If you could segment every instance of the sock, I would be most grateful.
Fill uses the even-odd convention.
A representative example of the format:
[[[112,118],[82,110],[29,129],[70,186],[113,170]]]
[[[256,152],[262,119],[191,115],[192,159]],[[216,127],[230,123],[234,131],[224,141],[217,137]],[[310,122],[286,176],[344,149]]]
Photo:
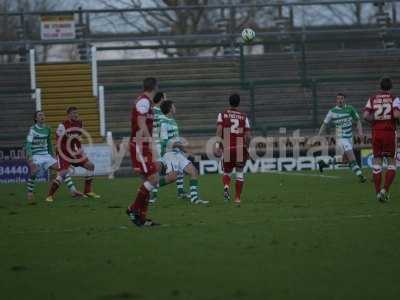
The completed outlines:
[[[139,188],[135,201],[131,204],[129,208],[130,210],[134,210],[139,214],[142,221],[144,221],[146,217],[147,210],[149,197],[150,197],[150,193],[154,188],[150,182],[146,180]]]
[[[156,199],[158,195],[158,188],[154,188],[151,192],[151,197],[152,199]]]
[[[231,178],[230,174],[226,173],[225,172],[222,179],[223,179],[224,188],[229,188],[231,180]]]
[[[373,165],[373,177],[376,193],[379,193],[381,189],[381,185],[382,169],[380,165]]]
[[[92,192],[92,188],[93,174],[94,173],[93,171],[89,171],[85,177],[85,180],[84,193],[87,194],[91,192]]]
[[[186,193],[184,191],[184,174],[182,173],[178,173],[176,181],[177,190],[178,194],[182,194]]]
[[[244,183],[244,178],[243,173],[237,173],[236,176],[236,184],[235,186],[236,190],[235,199],[240,200],[242,190]]]
[[[351,169],[357,176],[361,176],[362,174],[362,172],[360,168],[355,160],[354,160],[349,163],[350,170]]]
[[[387,191],[389,191],[390,187],[393,182],[396,175],[396,166],[394,165],[389,165],[386,172],[385,176],[384,185],[384,189]]]
[[[167,184],[166,180],[164,176],[161,176],[159,180],[159,187],[161,187],[167,185]]]
[[[61,176],[57,176],[53,181],[50,187],[48,194],[48,196],[53,196],[58,189],[61,184],[62,178],[61,180]]]
[[[190,182],[190,198],[191,202],[194,202],[198,200],[199,199],[198,194],[198,180],[196,179],[191,179]]]
[[[76,188],[69,173],[67,173],[64,178],[64,182],[65,182],[70,192],[72,193],[76,191]],[[59,182],[61,182],[61,179],[59,179]]]
[[[35,185],[36,175],[31,175],[31,176],[27,181],[27,190],[29,193],[33,193]]]

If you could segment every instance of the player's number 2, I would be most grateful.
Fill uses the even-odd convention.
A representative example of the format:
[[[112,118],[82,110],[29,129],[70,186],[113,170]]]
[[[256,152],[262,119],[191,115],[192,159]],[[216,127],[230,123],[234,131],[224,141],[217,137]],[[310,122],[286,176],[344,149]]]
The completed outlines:
[[[391,104],[389,103],[384,103],[380,104],[374,105],[374,116],[375,120],[388,120],[392,118],[391,113]]]
[[[231,133],[237,134],[241,133],[239,131],[239,119],[231,119]]]

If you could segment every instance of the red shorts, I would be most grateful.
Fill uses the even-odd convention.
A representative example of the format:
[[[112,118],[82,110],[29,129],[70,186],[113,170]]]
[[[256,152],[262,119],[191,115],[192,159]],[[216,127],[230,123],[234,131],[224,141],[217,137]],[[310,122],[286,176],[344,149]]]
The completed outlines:
[[[377,131],[373,132],[372,137],[373,156],[376,157],[395,157],[396,153],[396,132],[394,131],[386,131],[380,130],[382,131]]]
[[[72,158],[73,157],[68,157],[64,155],[63,156],[59,155],[57,155],[58,163],[60,170],[66,170],[70,168],[70,166],[77,167],[83,167],[89,160],[87,156],[85,155],[79,155]]]
[[[246,162],[248,159],[248,153],[246,149],[245,149],[240,153],[235,150],[233,150],[229,151],[226,155],[224,152],[223,165],[223,171],[227,173],[231,173],[232,172],[234,168],[242,168],[245,166]]]
[[[158,172],[157,165],[153,159],[153,157],[151,149],[147,146],[143,146],[142,149],[135,143],[130,143],[130,152],[133,170],[137,173],[139,173],[145,176],[149,176]]]

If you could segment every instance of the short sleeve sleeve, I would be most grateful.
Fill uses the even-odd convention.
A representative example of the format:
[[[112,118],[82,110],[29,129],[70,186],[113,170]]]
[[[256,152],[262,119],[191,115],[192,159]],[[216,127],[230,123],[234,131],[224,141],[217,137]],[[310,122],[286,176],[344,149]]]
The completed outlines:
[[[222,115],[220,112],[217,117],[217,125],[222,125],[223,119],[222,120]]]
[[[33,131],[34,130],[30,129],[27,136],[26,140],[28,143],[32,143],[33,141],[33,135],[34,137],[33,132]]]
[[[145,98],[142,98],[138,100],[135,105],[137,111],[141,114],[145,114],[149,112],[150,108],[150,102],[149,100]]]
[[[373,110],[371,98],[369,98],[364,108],[364,111],[372,112]]]
[[[250,130],[251,126],[250,128],[250,123],[248,118],[246,116],[245,123],[245,130]]]
[[[393,109],[396,110],[400,110],[400,100],[397,96],[393,102]]]
[[[354,121],[358,121],[360,118],[358,113],[354,107],[351,107],[351,115]]]
[[[59,125],[56,130],[56,134],[59,138],[60,137],[64,135],[66,130],[64,125],[63,124],[59,124]]]

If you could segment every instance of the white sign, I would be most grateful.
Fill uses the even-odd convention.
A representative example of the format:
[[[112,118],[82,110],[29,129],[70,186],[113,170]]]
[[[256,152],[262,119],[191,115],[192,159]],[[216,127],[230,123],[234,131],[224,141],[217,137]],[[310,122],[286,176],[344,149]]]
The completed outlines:
[[[95,175],[109,175],[112,171],[112,147],[108,145],[104,144],[98,144],[94,145],[83,145],[84,151],[88,157],[91,162],[95,165]],[[87,172],[84,168],[76,167],[73,173],[74,176],[85,176]]]
[[[330,166],[325,169],[339,169],[348,168],[348,165],[336,164],[331,163],[335,159],[341,158],[341,156],[334,157],[328,156],[322,156],[318,157],[302,157],[294,158],[290,157],[280,158],[268,158],[258,159],[254,161],[248,160],[244,168],[244,172],[255,173],[262,173],[278,171],[293,171],[316,170],[318,169],[318,161],[322,160]],[[220,161],[212,160],[203,160],[199,162],[199,171],[201,175],[209,173],[218,173],[222,174],[222,167]]]
[[[55,16],[50,15],[46,16],[41,16],[41,40],[64,39],[75,39],[75,23],[73,15],[63,15]]]

